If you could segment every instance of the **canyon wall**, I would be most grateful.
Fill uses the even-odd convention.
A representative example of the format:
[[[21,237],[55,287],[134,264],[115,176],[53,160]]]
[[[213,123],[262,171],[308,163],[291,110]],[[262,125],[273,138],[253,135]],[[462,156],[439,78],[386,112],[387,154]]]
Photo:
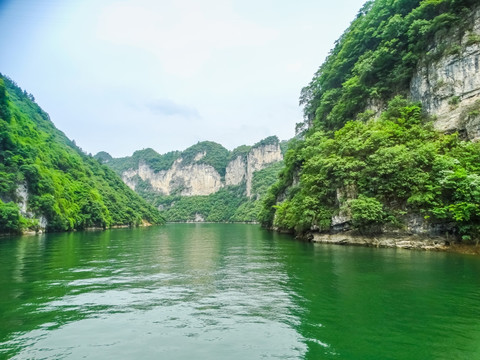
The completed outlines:
[[[229,160],[225,169],[224,176],[212,166],[201,162],[206,154],[202,151],[194,156],[193,163],[186,163],[182,157],[174,161],[171,167],[166,170],[154,171],[150,165],[143,161],[139,162],[138,167],[125,170],[121,173],[122,180],[135,191],[141,182],[149,184],[154,192],[163,195],[179,195],[183,196],[208,195],[215,193],[225,186],[238,185],[245,181],[246,187],[246,196],[251,197],[252,180],[254,172],[264,169],[269,165],[283,159],[279,143],[252,147],[248,153],[237,156]]]
[[[435,129],[444,132],[451,132],[458,131],[468,139],[475,141],[480,140],[480,7],[473,11],[469,21],[471,25],[469,30],[463,33],[453,32],[445,36],[437,38],[425,57],[417,66],[417,70],[412,79],[410,89],[412,99],[421,102],[424,110],[433,117]]]

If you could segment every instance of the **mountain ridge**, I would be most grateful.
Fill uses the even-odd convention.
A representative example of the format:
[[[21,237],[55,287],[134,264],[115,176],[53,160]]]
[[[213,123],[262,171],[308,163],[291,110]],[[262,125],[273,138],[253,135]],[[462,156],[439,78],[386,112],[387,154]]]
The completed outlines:
[[[259,210],[260,202],[268,186],[274,182],[287,145],[286,141],[280,142],[276,136],[270,136],[251,146],[243,145],[229,151],[221,145],[210,141],[199,142],[183,151],[174,151],[161,155],[149,148],[137,151],[132,156],[115,159],[105,152],[95,155],[100,161],[103,157],[106,164],[116,171],[127,185],[164,212],[168,221],[256,221],[256,214]],[[222,215],[215,207],[220,207],[225,210]],[[248,215],[244,214],[248,205]]]

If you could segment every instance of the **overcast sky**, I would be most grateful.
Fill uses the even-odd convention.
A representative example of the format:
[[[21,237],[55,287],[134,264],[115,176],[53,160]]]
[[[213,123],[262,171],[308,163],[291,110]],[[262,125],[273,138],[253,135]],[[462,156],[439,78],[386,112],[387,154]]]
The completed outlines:
[[[284,140],[293,136],[296,123],[302,120],[302,110],[297,103],[301,88],[307,85],[337,39],[352,21],[365,0],[124,0],[0,0],[0,72],[12,78],[21,87],[34,95],[38,104],[49,113],[55,125],[87,152],[94,154],[104,149],[115,157],[130,155],[136,150],[149,147],[163,153],[173,150],[182,150],[199,141],[208,140],[220,143],[229,149],[244,144],[250,145],[272,134]]]

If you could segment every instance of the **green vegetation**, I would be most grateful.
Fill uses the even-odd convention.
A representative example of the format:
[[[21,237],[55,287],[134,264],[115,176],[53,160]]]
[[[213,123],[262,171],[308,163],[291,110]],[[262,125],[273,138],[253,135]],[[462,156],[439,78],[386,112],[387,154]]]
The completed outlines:
[[[148,148],[146,149],[136,151],[132,156],[121,158],[113,158],[108,161],[108,166],[112,168],[117,174],[121,174],[124,171],[129,169],[138,168],[140,161],[150,166],[154,172],[157,172],[169,169],[180,156],[180,152],[176,151],[173,151],[163,155],[158,154],[155,150]],[[94,157],[101,159],[102,157],[101,153],[97,153]]]
[[[356,119],[357,114],[364,111],[367,103],[372,100],[383,104],[396,95],[407,95],[409,84],[418,61],[424,56],[438,57],[448,50],[449,44],[440,42],[433,52],[426,52],[431,49],[435,38],[446,35],[450,31],[464,31],[472,8],[478,1],[474,0],[377,0],[367,2],[359,12],[356,18],[337,42],[327,59],[319,69],[310,84],[302,90],[300,101],[304,106],[305,117],[311,131],[322,130],[327,131],[340,129],[347,121]]]
[[[432,224],[442,225],[446,229],[456,231],[465,239],[477,239],[480,234],[480,144],[460,140],[457,134],[445,135],[434,131],[432,125],[423,116],[419,106],[398,97],[391,101],[387,110],[378,119],[365,122],[350,121],[332,136],[318,130],[287,153],[285,161],[287,165],[282,171],[279,181],[269,190],[262,213],[262,220],[265,225],[301,232],[314,228],[325,230],[330,229],[332,216],[342,211],[350,214],[352,226],[358,230],[375,232],[382,226],[397,228],[405,225],[406,214],[420,214]],[[300,185],[291,186],[292,170],[301,164]],[[282,194],[286,195],[286,201],[274,204]],[[339,189],[341,194],[348,194],[338,200]]]
[[[312,230],[327,231],[332,230],[332,219],[342,219],[335,222],[364,233],[373,233],[393,229],[404,228],[412,217],[423,217],[426,225],[438,232],[458,234],[463,240],[480,239],[480,144],[461,141],[457,134],[443,135],[436,132],[422,113],[421,104],[412,104],[405,100],[409,93],[410,81],[421,59],[434,60],[444,55],[461,53],[461,47],[443,39],[470,31],[472,8],[479,3],[475,0],[374,0],[366,3],[314,76],[309,85],[302,90],[300,100],[304,107],[305,122],[296,125],[303,138],[292,141],[284,159],[285,167],[280,171],[279,179],[266,194],[259,218],[263,225],[299,233]],[[449,102],[452,107],[459,105],[460,97],[454,95]],[[384,111],[377,120],[376,113],[368,108],[372,105]],[[476,108],[472,107],[463,117],[476,115]],[[470,44],[476,41],[475,36],[470,36]]]
[[[193,163],[210,165],[218,171],[222,177],[225,175],[225,169],[229,160],[230,152],[218,143],[206,141],[195,144],[182,152],[178,151],[173,151],[162,155],[150,148],[137,151],[131,156],[122,158],[108,159],[108,165],[119,174],[130,169],[136,169],[141,162],[149,166],[154,172],[167,171],[177,159],[182,158],[182,163],[188,165]],[[106,153],[102,152],[94,156],[100,160],[104,158]],[[204,153],[206,155],[197,160],[196,155]],[[241,146],[238,151],[242,148]]]
[[[455,107],[459,104],[461,100],[459,96],[453,96],[449,99],[448,103],[450,106]]]
[[[279,140],[277,136],[270,136],[258,142],[252,146],[252,148],[256,148],[265,146],[270,145],[277,145],[279,142]]]
[[[184,196],[162,197],[158,198],[158,204],[163,206],[168,209],[163,213],[167,221],[175,222],[194,221],[197,215],[205,221],[212,222],[222,222],[235,221],[234,216],[237,209],[244,200],[244,189],[240,186],[231,186],[220,190],[217,192],[207,196]]]
[[[98,153],[93,157],[101,163],[103,164],[108,162],[112,160],[113,159],[111,155],[108,153],[104,151],[102,151]]]
[[[277,175],[283,165],[283,161],[268,165],[265,169],[254,172],[252,182],[252,197],[246,197],[246,182],[236,186],[226,186],[216,193],[205,196],[181,196],[184,187],[180,181],[177,188],[168,196],[159,193],[153,189],[149,181],[144,181],[138,176],[131,178],[135,185],[135,190],[141,197],[154,206],[162,210],[162,214],[168,222],[178,222],[193,221],[197,219],[212,222],[256,222],[260,211],[263,197],[267,190],[277,179]],[[161,155],[151,149],[138,150],[130,157],[112,159],[106,152],[99,153],[95,157],[101,161],[106,163],[120,175],[125,171],[138,168],[140,163],[146,164],[156,172],[169,169],[176,160],[181,161],[181,166],[196,164],[204,164],[212,166],[224,179],[228,163],[240,157],[246,162],[249,153],[252,149],[268,145],[275,145],[279,144],[284,152],[288,146],[288,141],[280,142],[277,136],[271,136],[251,146],[242,145],[230,152],[218,143],[208,141],[200,142],[181,152],[177,151]]]
[[[144,221],[160,224],[163,220],[158,211],[144,201],[126,186],[114,172],[83,152],[61,132],[57,130],[47,115],[34,101],[33,96],[21,90],[12,80],[0,75],[0,200],[0,233],[21,231],[28,228],[36,228],[40,224],[34,219],[42,217],[47,221],[47,231],[65,231],[90,227],[108,227],[116,225],[139,225]],[[19,209],[16,203],[27,199],[21,199],[17,189],[24,183],[28,189],[28,214],[20,215]]]
[[[235,186],[228,186],[219,190],[218,192],[205,196],[182,196],[178,195],[166,196],[155,193],[151,187],[150,183],[137,179],[137,183],[136,190],[138,194],[158,208],[163,209],[162,214],[168,222],[178,222],[193,221],[197,218],[210,222],[257,222],[259,213],[261,209],[263,197],[267,190],[277,179],[278,173],[283,166],[283,162],[277,162],[261,170],[254,173],[252,181],[252,192],[253,196],[250,198],[246,196],[246,188],[245,183]]]
[[[210,165],[220,174],[222,178],[225,176],[225,171],[229,158],[230,152],[221,145],[217,143],[209,141],[204,141],[196,144],[190,147],[181,153],[182,163],[188,165],[193,163]],[[204,154],[198,160],[197,158],[197,154]]]
[[[241,145],[233,150],[230,154],[229,158],[229,162],[231,160],[235,160],[236,158],[240,156],[243,160],[246,160],[249,153],[252,147],[250,146],[245,145]]]

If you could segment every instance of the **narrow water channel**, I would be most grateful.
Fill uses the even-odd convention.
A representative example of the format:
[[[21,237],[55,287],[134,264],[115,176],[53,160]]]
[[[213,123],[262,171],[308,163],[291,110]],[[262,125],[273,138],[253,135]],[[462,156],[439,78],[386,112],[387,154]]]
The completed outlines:
[[[81,358],[150,359],[480,359],[480,257],[455,254],[300,243],[287,236],[270,233],[254,225],[232,224],[172,224],[158,227],[5,238],[0,238],[0,358],[27,359],[77,359]]]

